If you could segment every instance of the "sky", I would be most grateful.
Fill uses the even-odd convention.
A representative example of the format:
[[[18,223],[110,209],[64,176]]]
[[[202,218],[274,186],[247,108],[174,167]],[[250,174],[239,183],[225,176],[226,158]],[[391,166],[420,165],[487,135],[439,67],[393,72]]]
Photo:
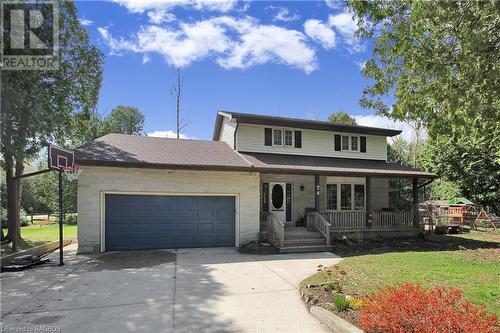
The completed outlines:
[[[183,83],[182,117],[189,123],[182,131],[182,138],[211,139],[217,110],[223,110],[288,117],[325,120],[331,112],[345,111],[354,116],[361,125],[407,129],[403,124],[393,123],[359,106],[359,98],[370,81],[361,75],[361,68],[371,55],[373,42],[354,37],[356,23],[349,12],[338,1],[245,1],[223,0],[115,0],[111,1],[76,1],[80,21],[89,32],[93,43],[105,54],[104,73],[98,108],[100,114],[108,114],[117,104],[137,107],[145,116],[145,134],[159,136],[173,136],[175,128],[175,99],[170,92],[176,77],[176,68],[181,68]]]

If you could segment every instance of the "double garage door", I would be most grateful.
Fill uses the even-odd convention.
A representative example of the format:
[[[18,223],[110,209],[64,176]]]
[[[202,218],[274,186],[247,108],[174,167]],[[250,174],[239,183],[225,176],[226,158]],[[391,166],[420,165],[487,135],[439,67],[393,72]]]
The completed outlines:
[[[106,194],[105,199],[105,251],[197,247],[219,247],[235,245],[235,198],[230,196],[164,196],[142,195],[126,195]]]

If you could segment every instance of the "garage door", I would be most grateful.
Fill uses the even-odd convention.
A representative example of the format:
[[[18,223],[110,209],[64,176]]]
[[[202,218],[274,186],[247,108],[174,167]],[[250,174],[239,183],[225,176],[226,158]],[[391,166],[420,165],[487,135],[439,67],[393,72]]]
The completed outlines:
[[[105,247],[107,251],[114,250],[154,249],[165,248],[203,247],[235,246],[235,206],[234,197],[214,196],[162,196],[140,195],[105,195]]]

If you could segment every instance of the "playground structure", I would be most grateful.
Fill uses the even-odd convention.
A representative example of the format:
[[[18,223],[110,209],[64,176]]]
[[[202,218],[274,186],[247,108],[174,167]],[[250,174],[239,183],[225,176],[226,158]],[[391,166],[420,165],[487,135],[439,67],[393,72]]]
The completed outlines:
[[[454,198],[449,201],[427,201],[422,204],[420,208],[420,211],[424,217],[424,221],[430,226],[430,230],[445,232],[462,232],[464,225],[468,225],[473,226],[477,218],[477,206],[472,202],[464,198]]]

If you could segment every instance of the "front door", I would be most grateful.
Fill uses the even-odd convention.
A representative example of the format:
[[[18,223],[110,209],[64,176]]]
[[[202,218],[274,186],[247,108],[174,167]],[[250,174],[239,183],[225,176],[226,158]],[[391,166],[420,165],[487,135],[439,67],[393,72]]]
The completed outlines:
[[[278,218],[282,223],[286,223],[286,205],[287,207],[286,198],[286,183],[269,183],[269,204],[270,202],[269,208],[270,212]]]

